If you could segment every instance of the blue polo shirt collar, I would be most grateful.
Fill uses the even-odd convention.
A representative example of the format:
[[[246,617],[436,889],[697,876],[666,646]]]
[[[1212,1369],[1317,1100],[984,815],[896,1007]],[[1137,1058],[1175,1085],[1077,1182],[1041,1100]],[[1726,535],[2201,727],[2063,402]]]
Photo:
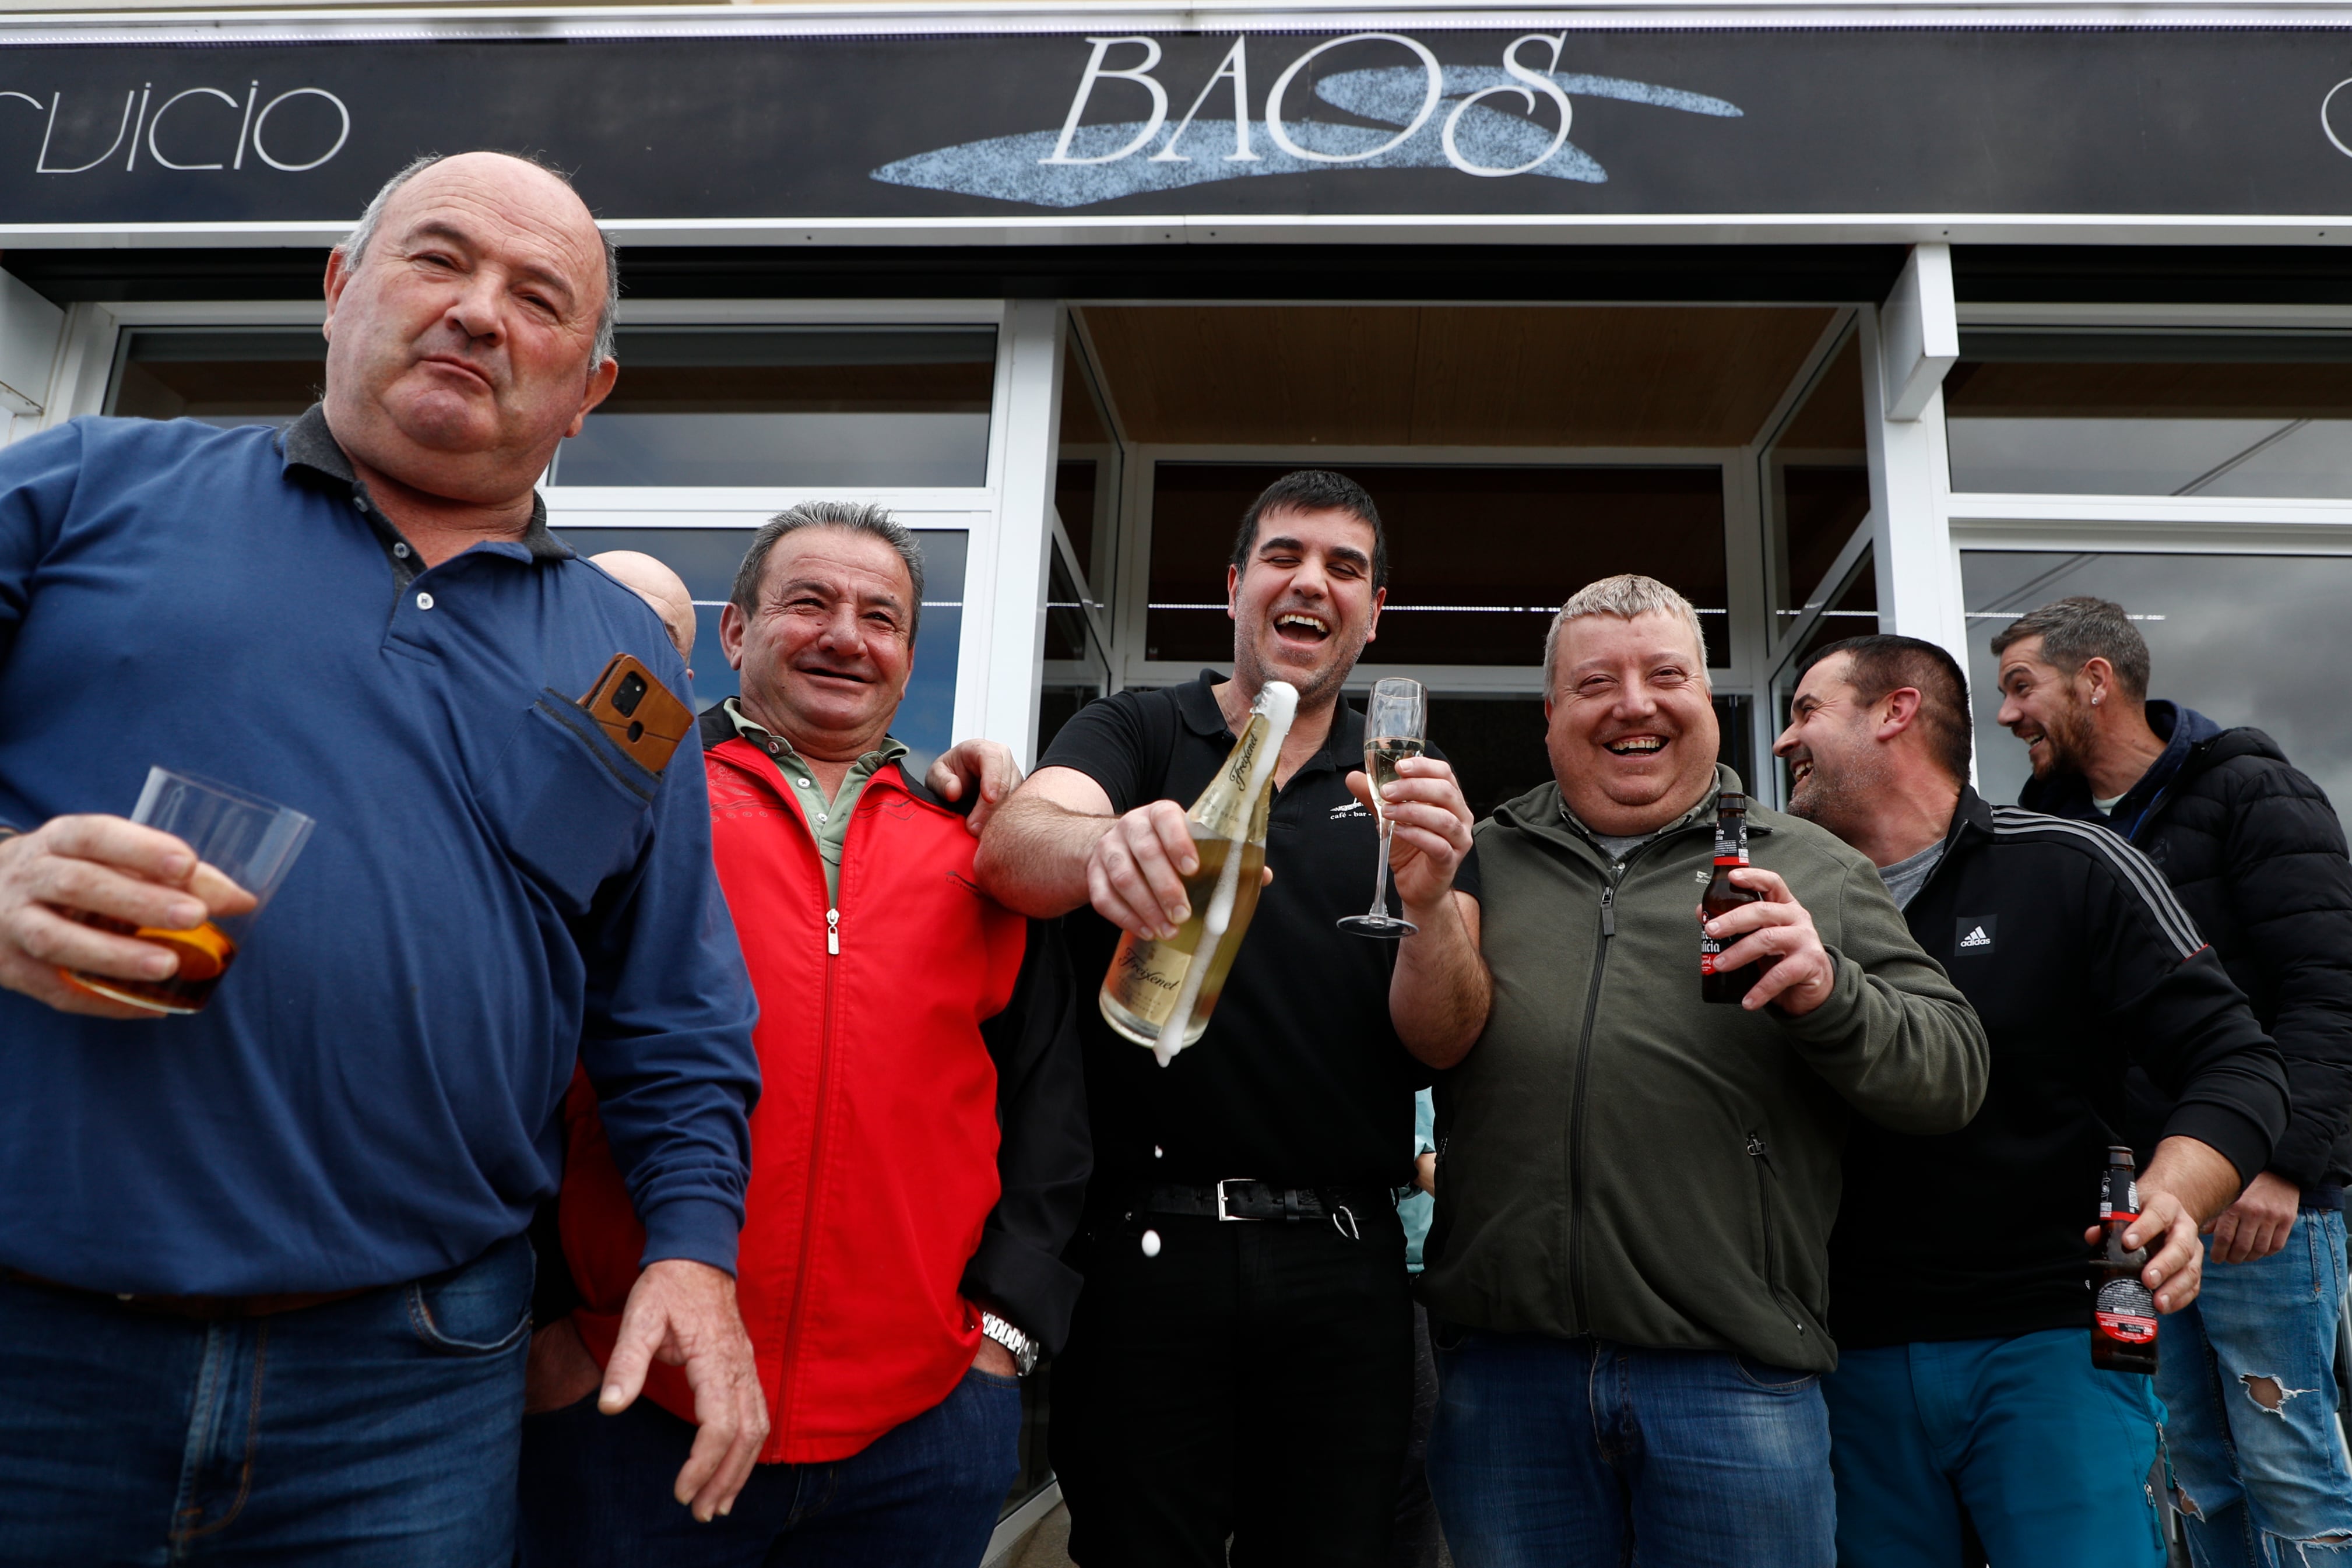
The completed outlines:
[[[403,587],[422,570],[421,559],[371,496],[331,430],[321,404],[315,404],[281,432],[278,445],[288,479],[309,483],[349,499],[378,536]],[[530,519],[520,541],[490,541],[473,547],[527,562],[547,563],[571,559],[576,553],[549,531],[544,499],[534,489]]]

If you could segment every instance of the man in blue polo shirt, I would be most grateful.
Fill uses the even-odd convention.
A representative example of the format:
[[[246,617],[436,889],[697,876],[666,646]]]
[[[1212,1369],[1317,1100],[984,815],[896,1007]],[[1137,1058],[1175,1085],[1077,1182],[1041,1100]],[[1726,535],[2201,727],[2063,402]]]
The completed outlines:
[[[560,1173],[556,1110],[579,1060],[594,1080],[615,1155],[649,1240],[600,1402],[628,1405],[652,1356],[684,1365],[703,1428],[676,1489],[702,1519],[732,1504],[767,1429],[731,1279],[746,1174],[754,1004],[712,869],[703,771],[692,731],[657,771],[608,742],[573,702],[620,652],[684,693],[686,670],[651,609],[551,536],[532,483],[614,383],[612,251],[562,177],[518,159],[478,153],[424,162],[395,176],[328,265],[326,399],[287,430],[83,419],[0,451],[0,1539],[10,1562],[223,1561],[487,1565],[509,1561],[533,1263],[522,1232]],[[205,1012],[157,1021],[65,985],[59,967],[133,979],[171,973],[172,951],[76,921],[75,910],[168,930],[195,925],[220,893],[178,840],[117,817],[156,763],[216,777],[310,814],[319,827]]]

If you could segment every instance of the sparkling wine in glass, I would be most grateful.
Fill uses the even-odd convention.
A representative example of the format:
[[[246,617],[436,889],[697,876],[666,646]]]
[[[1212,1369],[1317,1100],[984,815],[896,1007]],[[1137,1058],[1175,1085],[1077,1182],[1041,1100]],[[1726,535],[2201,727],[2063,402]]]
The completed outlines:
[[[1365,765],[1379,821],[1379,848],[1375,891],[1369,912],[1339,921],[1340,929],[1373,938],[1395,940],[1413,934],[1418,929],[1412,922],[1388,913],[1387,889],[1392,824],[1385,805],[1384,786],[1398,779],[1397,764],[1403,759],[1426,753],[1426,694],[1421,682],[1402,678],[1389,678],[1377,682],[1366,712]]]

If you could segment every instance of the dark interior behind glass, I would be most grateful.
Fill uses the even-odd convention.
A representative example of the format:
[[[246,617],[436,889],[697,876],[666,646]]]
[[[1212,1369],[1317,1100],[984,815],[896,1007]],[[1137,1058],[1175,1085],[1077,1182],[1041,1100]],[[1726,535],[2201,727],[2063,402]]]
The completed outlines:
[[[1445,753],[1454,769],[1474,816],[1484,818],[1500,805],[1554,777],[1548,752],[1542,699],[1531,696],[1431,696],[1427,731],[1432,743]],[[1748,696],[1717,694],[1713,700],[1720,734],[1718,758],[1752,785],[1752,741]],[[1358,693],[1348,700],[1360,710],[1364,699]]]
[[[961,487],[985,484],[989,417],[994,381],[995,331],[991,327],[625,329],[618,337],[621,374],[614,391],[559,452],[551,480],[563,485]]]
[[[1837,555],[1869,513],[1870,497],[1858,334],[1853,332],[1833,356],[1768,453],[1764,464],[1766,521],[1771,557],[1770,584],[1776,633],[1801,613]]]
[[[161,419],[189,417],[224,426],[259,425],[284,426],[322,396],[327,343],[316,327],[248,330],[133,329],[121,334],[106,410],[109,415]]]
[[[1350,463],[1346,471],[1370,492],[1388,531],[1391,571],[1387,605],[1365,660],[1381,664],[1538,665],[1549,618],[1570,593],[1599,577],[1633,571],[1657,576],[1687,595],[1700,609],[1711,666],[1729,663],[1721,471],[1708,468],[1388,467]],[[1266,484],[1300,465],[1160,463],[1155,469],[1146,658],[1222,663],[1232,659],[1232,626],[1224,613],[1225,570],[1241,516]]]

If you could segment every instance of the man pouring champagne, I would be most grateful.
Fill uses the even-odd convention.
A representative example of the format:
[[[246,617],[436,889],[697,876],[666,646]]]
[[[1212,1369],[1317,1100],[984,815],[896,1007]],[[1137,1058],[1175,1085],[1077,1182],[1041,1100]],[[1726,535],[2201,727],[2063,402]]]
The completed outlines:
[[[1385,602],[1386,549],[1376,506],[1342,475],[1309,470],[1280,479],[1248,509],[1227,572],[1234,673],[1156,692],[1123,692],[1079,712],[984,832],[975,870],[992,897],[1035,917],[1066,912],[1079,973],[1104,973],[1120,935],[1168,942],[1192,916],[1210,837],[1183,809],[1228,765],[1260,697],[1282,682],[1297,689],[1297,712],[1244,831],[1271,872],[1229,971],[1200,1040],[1164,1069],[1105,1021],[1082,1016],[1097,1172],[1075,1258],[1087,1280],[1055,1379],[1052,1458],[1073,1513],[1072,1553],[1078,1562],[1220,1564],[1235,1562],[1384,1563],[1412,1402],[1412,1310],[1391,1189],[1409,1182],[1413,1089],[1429,1076],[1416,1058],[1452,1058],[1479,1033],[1488,1007],[1468,808],[1449,766],[1433,753],[1401,758],[1377,813],[1361,763],[1367,724],[1339,696]],[[1383,816],[1390,825],[1394,895],[1413,934],[1373,942],[1338,927],[1361,910]]]

